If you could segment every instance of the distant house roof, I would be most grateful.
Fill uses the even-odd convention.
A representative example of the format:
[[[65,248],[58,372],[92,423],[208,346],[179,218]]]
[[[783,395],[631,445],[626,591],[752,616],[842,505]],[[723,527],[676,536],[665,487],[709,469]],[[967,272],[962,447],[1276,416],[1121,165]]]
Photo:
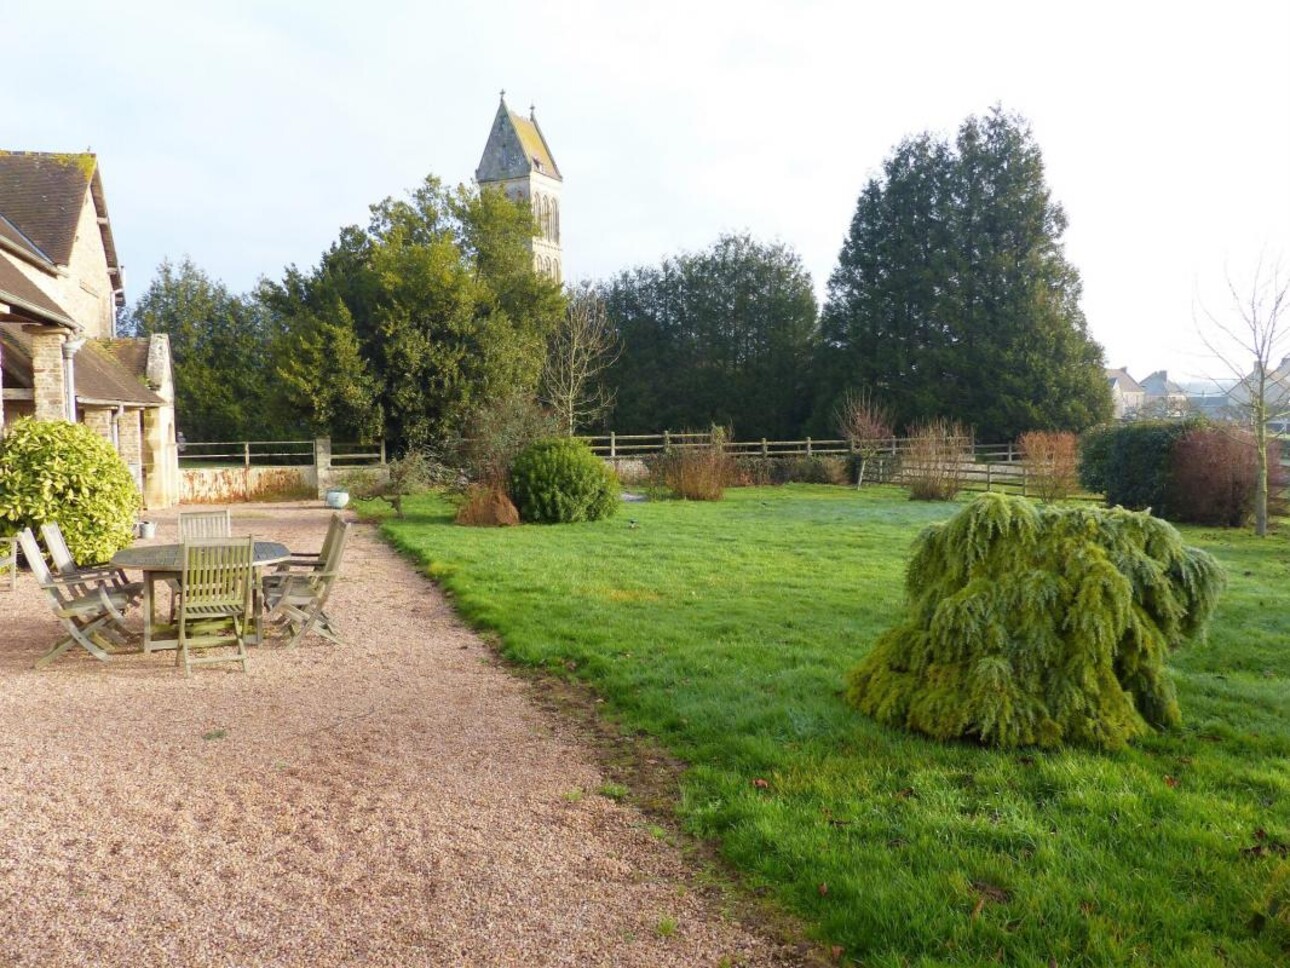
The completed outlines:
[[[1182,387],[1167,378],[1167,370],[1159,370],[1152,373],[1141,382],[1142,387],[1149,396],[1157,397],[1174,396],[1185,396],[1185,392]]]
[[[1144,393],[1144,387],[1129,375],[1126,368],[1107,368],[1105,372],[1109,383],[1113,387],[1118,386],[1122,393]]]
[[[95,205],[110,276],[114,277],[114,287],[120,289],[120,267],[108,216],[97,158],[93,153],[63,153],[0,151],[0,239],[10,251],[17,251],[37,264],[65,266],[69,263],[87,190],[91,193]]]
[[[162,406],[166,402],[147,387],[138,375],[119,361],[115,348],[104,344],[115,343],[142,343],[145,356],[147,351],[147,339],[139,340],[88,341],[75,356],[75,381],[77,398],[82,401],[147,407]],[[0,332],[4,353],[3,365],[6,385],[30,388],[33,384],[32,361],[32,335],[18,327],[4,327]]]
[[[26,277],[6,253],[0,252],[0,303],[6,303],[18,311],[18,315],[33,322],[42,322],[77,329],[81,328],[71,319],[70,315]]]
[[[484,183],[524,177],[536,171],[562,182],[562,176],[534,115],[527,118],[509,110],[503,98],[500,104],[476,174],[477,183]]]

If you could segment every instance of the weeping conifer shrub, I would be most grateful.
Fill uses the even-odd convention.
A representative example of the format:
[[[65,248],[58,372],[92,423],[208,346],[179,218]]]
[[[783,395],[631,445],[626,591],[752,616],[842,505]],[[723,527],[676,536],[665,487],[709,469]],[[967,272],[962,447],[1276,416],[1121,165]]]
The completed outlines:
[[[1217,564],[1208,553],[1184,546],[1174,527],[1147,513],[1115,509],[1038,506],[1023,498],[986,493],[945,523],[927,528],[916,541],[906,577],[907,610],[904,619],[879,637],[871,653],[849,674],[847,696],[854,705],[883,724],[911,729],[941,740],[967,739],[998,747],[1080,745],[1114,750],[1153,728],[1178,725],[1181,717],[1165,662],[1170,651],[1203,632],[1225,581]]]

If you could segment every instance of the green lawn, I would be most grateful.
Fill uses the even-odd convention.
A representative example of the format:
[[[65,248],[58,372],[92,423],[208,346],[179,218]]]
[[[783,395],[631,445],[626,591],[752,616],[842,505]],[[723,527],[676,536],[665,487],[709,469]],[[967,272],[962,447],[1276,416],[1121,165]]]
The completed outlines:
[[[633,503],[605,523],[492,530],[454,526],[449,505],[437,496],[414,500],[406,520],[383,524],[393,543],[423,561],[470,621],[499,632],[509,658],[582,678],[604,698],[606,715],[655,739],[690,766],[680,779],[678,811],[689,831],[716,844],[751,887],[764,887],[826,942],[866,965],[1284,965],[1286,939],[1252,927],[1252,916],[1290,840],[1290,540],[1188,528],[1187,537],[1220,557],[1231,580],[1208,641],[1179,652],[1173,667],[1186,725],[1117,755],[1081,751],[1004,753],[935,742],[879,727],[842,703],[843,676],[898,614],[906,554],[919,528],[952,514],[953,506],[909,503],[898,490],[793,486],[729,491],[723,503]]]

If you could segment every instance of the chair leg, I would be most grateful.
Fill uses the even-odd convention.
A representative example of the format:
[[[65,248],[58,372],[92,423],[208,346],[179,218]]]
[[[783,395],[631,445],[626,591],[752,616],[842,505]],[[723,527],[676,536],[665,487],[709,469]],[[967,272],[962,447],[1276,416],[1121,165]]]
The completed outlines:
[[[109,621],[109,617],[105,615],[83,626],[77,625],[75,619],[65,619],[63,623],[68,634],[36,661],[34,667],[38,669],[42,668],[64,653],[74,644],[78,644],[99,661],[108,661],[110,655],[96,644],[91,638],[93,634],[103,631],[100,627]]]

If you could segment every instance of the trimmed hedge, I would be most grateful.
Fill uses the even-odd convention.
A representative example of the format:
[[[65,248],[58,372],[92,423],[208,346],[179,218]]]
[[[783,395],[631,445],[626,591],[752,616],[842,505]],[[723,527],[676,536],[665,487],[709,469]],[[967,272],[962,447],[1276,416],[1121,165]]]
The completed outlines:
[[[29,418],[15,422],[0,442],[0,529],[12,533],[24,527],[37,528],[44,522],[57,522],[73,556],[82,565],[103,562],[132,541],[134,524],[140,507],[140,495],[126,465],[108,441],[84,425],[57,421],[36,421]]]
[[[1151,509],[1158,517],[1171,517],[1173,450],[1178,441],[1204,424],[1200,419],[1178,421],[1143,421],[1095,429],[1085,434],[1081,442],[1079,476],[1081,484],[1089,490],[1103,492],[1108,506],[1119,506],[1134,510]]]
[[[511,494],[523,520],[535,523],[563,523],[598,520],[614,514],[619,502],[619,484],[612,470],[592,452],[586,442],[573,438],[554,438],[535,442],[515,457],[510,476]]]

